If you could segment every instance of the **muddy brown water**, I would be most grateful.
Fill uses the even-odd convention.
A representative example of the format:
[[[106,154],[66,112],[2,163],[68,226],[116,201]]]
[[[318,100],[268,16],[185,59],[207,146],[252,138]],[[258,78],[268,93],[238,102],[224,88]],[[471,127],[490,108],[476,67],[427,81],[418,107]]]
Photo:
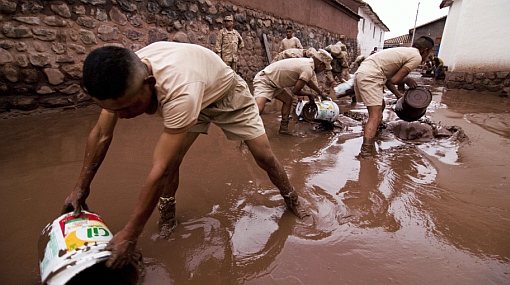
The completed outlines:
[[[382,132],[378,144],[379,155],[373,161],[356,159],[362,140],[362,122],[341,116],[339,127],[326,131],[306,122],[293,121],[290,126],[296,135],[291,137],[277,134],[279,124],[278,111],[262,114],[271,145],[313,216],[313,221],[302,222],[285,210],[282,199],[263,171],[259,169],[245,147],[226,139],[218,128],[213,127],[209,135],[202,135],[191,148],[182,165],[180,187],[177,193],[177,213],[179,225],[168,240],[159,238],[156,211],[147,223],[138,243],[144,258],[145,275],[142,284],[503,284],[510,284],[510,227],[509,162],[510,128],[509,99],[488,93],[448,91],[426,78],[421,83],[433,90],[433,101],[426,115],[434,122],[462,128],[470,141],[461,143],[454,138],[435,139],[427,143],[414,144],[401,140],[389,132]],[[96,106],[83,109],[0,120],[0,175],[2,230],[0,234],[0,274],[3,284],[40,284],[37,250],[37,240],[44,226],[59,216],[63,201],[74,186],[81,167],[87,137],[100,111]],[[151,166],[152,152],[162,127],[161,119],[143,115],[135,119],[119,121],[110,150],[93,183],[88,201],[91,211],[98,213],[113,232],[119,231],[127,221]],[[351,106],[348,99],[337,101],[342,111],[367,113],[362,105]],[[386,108],[384,121],[398,120],[394,112]]]

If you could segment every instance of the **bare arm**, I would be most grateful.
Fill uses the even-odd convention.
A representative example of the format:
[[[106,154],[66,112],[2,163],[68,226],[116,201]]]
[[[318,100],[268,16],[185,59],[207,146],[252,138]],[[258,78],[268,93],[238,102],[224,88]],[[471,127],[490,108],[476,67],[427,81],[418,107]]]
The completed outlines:
[[[395,87],[395,85],[406,84],[411,88],[411,89],[416,88],[417,85],[415,80],[407,76],[410,72],[409,68],[408,68],[404,66],[390,79],[386,82],[386,85],[390,91],[392,91],[399,99],[402,95],[403,96]]]
[[[404,95],[402,93],[398,91],[398,90],[395,86],[395,85],[390,83],[390,81],[388,81],[386,82],[386,86],[397,98],[398,99],[400,98]]]
[[[303,49],[303,47],[299,39],[296,38],[297,42],[296,40],[297,44],[296,42],[296,47],[300,49]]]
[[[302,91],[302,88],[306,85],[307,85],[312,89],[318,93],[320,94],[321,90],[310,80],[307,82],[301,79],[299,79],[292,89],[292,93],[297,96],[306,96],[308,97],[310,101],[314,101],[316,95],[306,92]]]
[[[404,66],[401,68],[400,68],[394,76],[387,81],[391,83],[391,84],[396,85],[404,83],[404,79],[410,72],[409,68],[408,68]]]
[[[187,132],[175,134],[171,134],[163,132],[160,137],[154,151],[153,164],[152,168],[141,191],[133,213],[125,227],[114,236],[106,249],[112,250],[112,254],[106,265],[113,268],[118,268],[124,266],[128,261],[135,247],[136,242],[142,231],[144,226],[151,215],[163,190],[163,187],[167,180],[172,178],[178,171],[182,158],[181,152],[186,140]]]
[[[76,217],[80,215],[82,207],[88,209],[85,203],[90,191],[90,185],[97,171],[105,157],[113,137],[113,132],[118,119],[116,114],[103,109],[100,115],[98,121],[92,130],[88,138],[85,153],[85,157],[80,175],[74,189],[65,201],[62,213],[73,211]]]
[[[323,91],[321,90],[320,90],[318,86],[317,86],[313,80],[309,80],[306,84],[309,88],[317,92],[317,93],[321,93]]]
[[[333,87],[334,86],[338,85],[338,83],[334,78],[331,70],[328,70],[324,71],[324,73],[327,79],[331,82],[332,82]]]
[[[239,39],[239,50],[243,49],[244,47],[244,42],[242,37],[240,37],[242,36],[238,34],[239,36],[238,35]]]

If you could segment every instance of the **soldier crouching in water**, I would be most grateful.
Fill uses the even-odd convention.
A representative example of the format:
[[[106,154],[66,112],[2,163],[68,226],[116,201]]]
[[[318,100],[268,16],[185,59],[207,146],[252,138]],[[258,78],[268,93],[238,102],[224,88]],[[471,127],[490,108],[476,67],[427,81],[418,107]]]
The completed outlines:
[[[341,41],[345,39],[345,36],[341,35],[341,40],[334,44],[328,46],[324,49],[330,53],[333,59],[331,65],[333,70],[325,72],[326,80],[326,87],[329,88],[332,86],[335,86],[341,83],[350,79],[350,76],[348,70],[349,67],[348,62],[347,46]]]
[[[330,90],[337,85],[350,79],[347,50],[346,45],[340,41],[335,44],[327,46],[325,50],[329,52],[333,59],[331,64],[332,68],[330,71],[325,71],[326,82],[325,84],[327,89]],[[353,92],[347,94],[352,97],[353,102],[356,102],[356,98],[353,96]]]
[[[316,48],[310,47],[312,48],[305,49],[297,48],[293,48],[287,49],[277,54],[271,63],[274,63],[283,59],[294,58],[312,58],[317,52]],[[315,71],[312,77],[311,80],[316,86],[320,86],[319,85],[317,78]],[[298,96],[298,100],[305,100],[304,96]],[[327,99],[324,96],[323,99]]]
[[[304,58],[304,57],[308,58],[312,58],[312,57],[317,51],[313,48],[304,49],[300,48],[291,48],[283,51],[277,54],[273,59],[271,63],[273,63],[283,59],[292,58]]]
[[[226,16],[224,20],[225,28],[221,29],[217,38],[216,45],[216,52],[228,66],[232,68],[237,73],[238,51],[244,48],[244,43],[242,38],[238,31],[233,28],[233,16]]]
[[[402,47],[387,49],[376,53],[366,58],[361,64],[354,76],[354,90],[358,101],[364,103],[368,110],[369,118],[364,128],[363,141],[359,156],[361,158],[369,158],[375,156],[375,136],[379,125],[382,119],[385,106],[383,94],[384,87],[387,87],[398,99],[404,95],[394,86],[406,84],[411,88],[417,88],[415,80],[406,76],[413,70],[426,60],[434,45],[434,41],[429,37],[424,36],[416,40],[411,47]]]
[[[73,211],[75,217],[79,216],[82,208],[87,209],[85,202],[90,192],[90,185],[107,152],[112,141],[114,128],[119,118],[133,118],[145,113],[162,115],[164,128],[155,147],[152,167],[139,196],[132,214],[124,228],[115,235],[106,248],[112,252],[106,264],[109,268],[119,268],[131,261],[138,238],[159,200],[160,224],[163,234],[170,233],[175,223],[175,196],[179,181],[179,168],[186,153],[201,133],[206,134],[212,122],[222,129],[228,139],[244,141],[258,165],[267,173],[271,181],[280,191],[289,210],[301,218],[307,215],[298,201],[298,195],[289,181],[284,168],[272,151],[255,101],[245,81],[230,68],[212,51],[198,45],[167,42],[157,42],[143,48],[135,53],[128,49],[112,46],[102,47],[94,50],[86,58],[83,69],[83,81],[88,92],[103,110],[88,139],[82,169],[75,187],[64,202],[63,213]]]
[[[279,133],[282,134],[290,134],[288,127],[289,121],[289,117],[293,101],[292,97],[284,88],[293,86],[292,93],[297,96],[307,96],[312,103],[316,95],[312,93],[305,92],[301,89],[306,85],[311,89],[318,93],[318,96],[327,97],[317,86],[311,79],[315,73],[318,73],[331,68],[330,64],[332,59],[330,54],[326,51],[321,49],[310,58],[291,58],[278,61],[271,64],[256,74],[253,82],[254,90],[254,96],[260,112],[262,112],[267,102],[275,98],[279,100],[283,103],[281,111],[282,118]]]

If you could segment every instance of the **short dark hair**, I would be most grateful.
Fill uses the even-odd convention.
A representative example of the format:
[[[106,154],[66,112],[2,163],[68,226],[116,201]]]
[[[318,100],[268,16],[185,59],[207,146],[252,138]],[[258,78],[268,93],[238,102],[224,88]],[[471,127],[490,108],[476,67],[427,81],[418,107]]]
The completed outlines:
[[[293,30],[293,27],[291,26],[287,26],[286,30]]]
[[[413,43],[413,47],[415,47],[419,49],[420,50],[427,48],[431,50],[434,46],[434,42],[431,38],[426,36],[423,36],[421,37]]]
[[[84,85],[90,95],[98,100],[115,99],[122,96],[128,87],[128,83],[132,77],[135,70],[135,66],[133,56],[137,56],[133,52],[127,49],[114,46],[107,46],[93,50],[86,58],[83,67],[83,79]]]

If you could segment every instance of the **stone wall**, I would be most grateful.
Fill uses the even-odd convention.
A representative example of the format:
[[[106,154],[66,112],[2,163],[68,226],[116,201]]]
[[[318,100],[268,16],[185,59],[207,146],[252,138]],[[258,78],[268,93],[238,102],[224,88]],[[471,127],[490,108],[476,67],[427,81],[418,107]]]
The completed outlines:
[[[82,64],[87,54],[95,48],[110,45],[125,47],[135,51],[155,41],[172,41],[198,44],[213,50],[216,40],[216,35],[222,27],[223,16],[234,15],[236,28],[241,34],[245,42],[245,48],[240,52],[239,72],[244,79],[250,82],[256,73],[268,64],[267,56],[263,45],[262,34],[267,35],[272,56],[277,54],[280,41],[285,37],[285,29],[288,24],[293,25],[296,36],[300,38],[304,46],[319,48],[338,41],[339,35],[317,27],[303,25],[296,21],[285,20],[276,16],[226,2],[217,2],[210,0],[81,0],[51,1],[28,0],[0,0],[0,112],[6,112],[12,109],[23,110],[32,110],[38,108],[73,108],[90,102],[90,98],[81,88]],[[356,56],[355,52],[357,47],[355,39],[349,39],[352,58]]]
[[[449,89],[461,89],[481,91],[499,92],[500,91],[504,92],[508,94],[510,83],[510,72],[506,71],[496,72],[461,72],[456,71],[452,72],[447,72],[445,80],[446,86]]]
[[[360,4],[355,3],[351,0],[343,0],[339,1],[333,0],[303,0],[281,1],[255,0],[228,0],[240,5],[252,8],[260,11],[264,11],[285,19],[294,19],[302,24],[310,26],[317,26],[332,32],[346,35],[347,37],[356,38],[358,34],[358,22],[360,19],[360,15],[358,15],[358,8]],[[350,7],[345,5],[349,3]]]

